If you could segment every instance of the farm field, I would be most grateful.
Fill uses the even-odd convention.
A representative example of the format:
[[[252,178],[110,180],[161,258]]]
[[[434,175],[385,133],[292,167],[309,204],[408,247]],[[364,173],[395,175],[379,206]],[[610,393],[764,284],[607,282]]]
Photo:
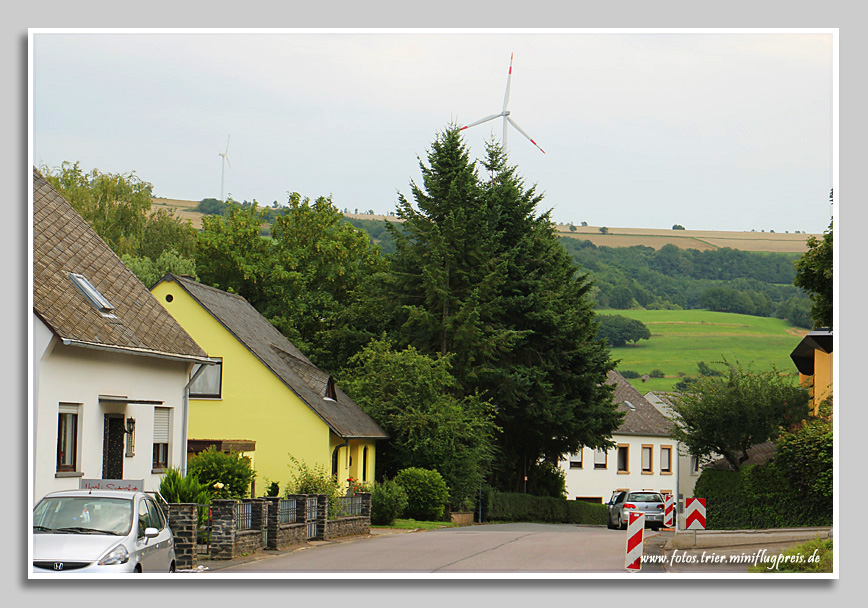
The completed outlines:
[[[762,252],[805,253],[808,234],[761,232],[747,232],[634,228],[608,227],[608,234],[601,234],[597,226],[574,226],[574,232],[567,224],[557,224],[555,228],[559,236],[588,240],[597,246],[624,247],[639,245],[659,249],[669,243],[683,249],[709,250],[727,247],[738,250]],[[201,228],[203,215],[195,210],[199,201],[192,201],[162,198],[152,198],[153,209],[162,208],[174,209],[179,217],[190,221],[197,230]],[[376,221],[402,221],[393,216],[347,213],[346,218]]]
[[[605,310],[604,314],[617,314],[641,321],[651,332],[651,340],[642,340],[637,344],[611,349],[612,358],[619,361],[616,369],[636,371],[641,375],[658,369],[664,372],[665,377],[644,382],[639,378],[628,380],[643,394],[652,391],[671,391],[680,378],[679,374],[697,377],[699,360],[711,365],[724,359],[731,362],[738,362],[745,367],[751,363],[756,371],[765,371],[773,364],[781,371],[796,371],[789,355],[808,331],[791,327],[785,320],[745,315],[697,310]]]

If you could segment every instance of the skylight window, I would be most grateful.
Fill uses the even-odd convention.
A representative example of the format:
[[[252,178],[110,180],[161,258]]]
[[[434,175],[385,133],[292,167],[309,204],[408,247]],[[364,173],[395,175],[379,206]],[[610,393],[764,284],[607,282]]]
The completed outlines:
[[[114,306],[93,286],[87,278],[80,274],[70,272],[69,277],[73,283],[87,298],[100,313],[106,316],[111,316],[114,310]]]
[[[636,411],[636,408],[632,403],[628,401],[624,401],[625,405],[632,411]]]

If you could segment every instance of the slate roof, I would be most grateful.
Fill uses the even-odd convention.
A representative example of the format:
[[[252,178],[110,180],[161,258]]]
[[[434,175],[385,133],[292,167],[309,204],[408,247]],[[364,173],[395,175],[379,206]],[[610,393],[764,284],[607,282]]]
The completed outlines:
[[[58,338],[74,345],[124,351],[142,355],[194,361],[208,361],[207,355],[177,322],[156,300],[150,292],[91,227],[34,167],[33,177],[33,311]],[[70,273],[82,274],[114,306],[110,316],[103,316],[71,279]]]
[[[168,274],[161,281],[175,281],[237,339],[327,424],[341,438],[387,438],[388,436],[378,424],[343,392],[335,386],[336,400],[325,399],[326,392],[331,376],[318,368],[243,297],[201,284],[188,277]]]
[[[629,435],[643,435],[668,437],[673,423],[664,416],[634,387],[619,373],[613,370],[608,372],[606,383],[615,387],[613,398],[619,411],[625,412],[625,419],[614,434]],[[630,408],[628,403],[635,407]]]

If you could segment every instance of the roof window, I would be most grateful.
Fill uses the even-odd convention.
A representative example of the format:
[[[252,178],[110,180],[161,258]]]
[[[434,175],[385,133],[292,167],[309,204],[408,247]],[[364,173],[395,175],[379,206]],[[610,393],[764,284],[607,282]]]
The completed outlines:
[[[102,315],[106,316],[113,317],[114,306],[95,288],[85,276],[75,273],[70,273],[69,278],[73,283],[86,297],[91,303]]]
[[[636,411],[636,407],[630,402],[625,400],[624,403],[631,411]]]

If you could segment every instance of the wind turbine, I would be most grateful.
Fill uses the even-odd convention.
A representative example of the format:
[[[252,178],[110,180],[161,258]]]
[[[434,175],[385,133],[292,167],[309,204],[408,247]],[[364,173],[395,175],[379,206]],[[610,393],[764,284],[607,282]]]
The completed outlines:
[[[227,137],[227,144],[225,152],[218,153],[218,155],[222,157],[221,182],[221,202],[225,202],[224,193],[224,183],[225,167],[228,163],[231,170],[231,164],[229,163],[228,156],[229,139],[231,135]]]
[[[507,124],[509,123],[532,143],[545,154],[545,151],[522,129],[518,125],[510,116],[510,111],[507,109],[510,95],[510,86],[512,73],[513,53],[511,53],[510,62],[505,94],[502,111],[497,114],[493,114],[464,126],[459,130],[463,130],[481,124],[499,117],[503,117],[503,150],[505,154],[507,150]]]

